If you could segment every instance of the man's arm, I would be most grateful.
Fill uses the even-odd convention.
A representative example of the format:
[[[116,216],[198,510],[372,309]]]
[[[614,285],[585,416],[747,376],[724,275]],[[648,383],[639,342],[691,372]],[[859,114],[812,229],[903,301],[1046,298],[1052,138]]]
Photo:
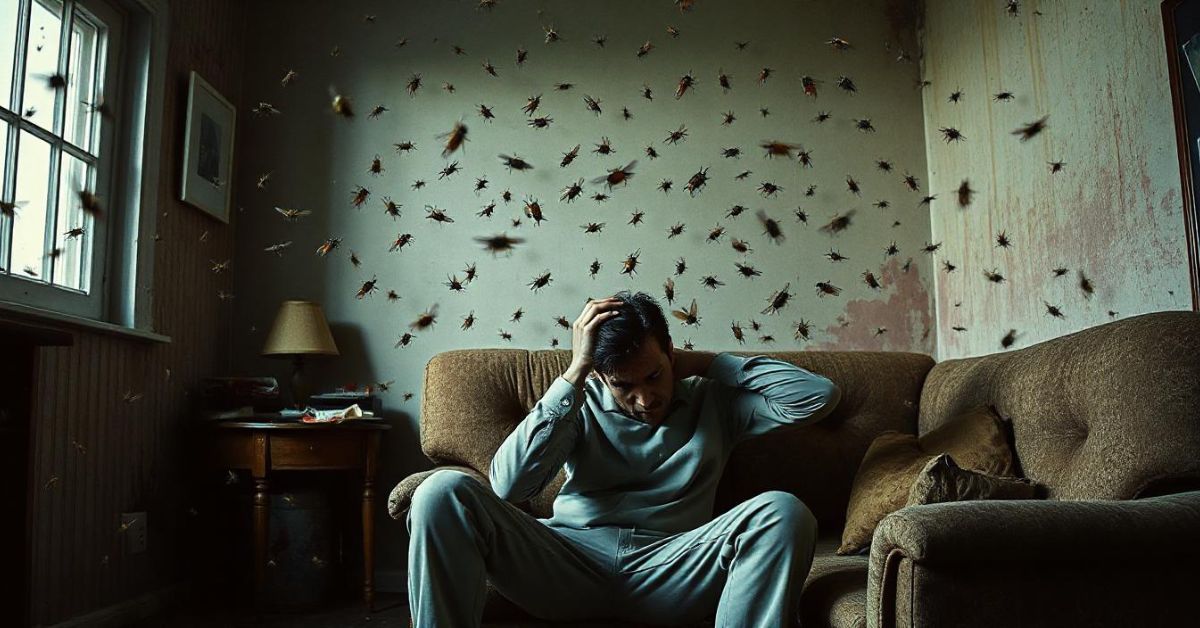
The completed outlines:
[[[587,376],[592,370],[596,328],[604,321],[612,319],[617,313],[622,301],[610,297],[602,300],[590,300],[573,325],[572,360],[565,372],[551,383],[543,397],[501,444],[490,463],[489,478],[494,492],[503,499],[515,503],[526,501],[542,491],[562,466],[579,438],[581,421],[580,414],[585,395],[583,387]]]
[[[705,375],[732,388],[730,406],[734,442],[761,435],[786,426],[812,423],[831,413],[841,399],[841,390],[830,379],[784,361],[762,356],[741,357],[730,353],[719,353],[710,364]]]
[[[489,478],[494,492],[503,499],[515,504],[528,500],[540,493],[556,474],[577,442],[580,431],[580,409],[585,396],[581,385],[577,386],[567,379],[565,374],[554,380],[542,398],[502,443],[493,457],[489,471]]]

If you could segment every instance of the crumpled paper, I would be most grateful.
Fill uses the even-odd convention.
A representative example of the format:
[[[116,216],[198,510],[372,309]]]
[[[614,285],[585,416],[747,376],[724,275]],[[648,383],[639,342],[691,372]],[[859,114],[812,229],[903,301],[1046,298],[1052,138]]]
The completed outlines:
[[[301,417],[301,421],[307,423],[337,423],[347,420],[364,418],[364,414],[358,404],[354,404],[344,409],[322,410],[318,410],[311,407],[306,408],[305,412]]]

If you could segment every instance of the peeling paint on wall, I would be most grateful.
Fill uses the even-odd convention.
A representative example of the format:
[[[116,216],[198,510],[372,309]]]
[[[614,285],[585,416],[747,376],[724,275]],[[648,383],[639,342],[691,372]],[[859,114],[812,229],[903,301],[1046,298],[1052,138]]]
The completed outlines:
[[[944,243],[938,254],[936,284],[938,360],[1004,351],[1001,340],[1010,329],[1018,330],[1012,350],[1119,318],[1147,312],[1191,308],[1179,176],[1159,3],[1153,0],[1130,2],[1022,2],[1017,16],[1006,14],[1002,3],[929,0],[924,17],[924,77],[931,82],[923,98],[931,193],[939,194],[931,210],[931,237]],[[977,192],[968,207],[958,207],[953,193],[965,178]],[[1047,115],[1045,130],[1024,141],[1014,131]],[[955,127],[967,137],[961,142],[943,142],[939,128]],[[1081,288],[1081,277],[1091,282],[1092,294]],[[1002,233],[1011,241],[1008,247],[996,245]],[[1012,92],[1012,100],[996,99],[1001,91]],[[1004,277],[1002,282],[989,281],[989,271]],[[957,103],[948,97],[961,91]]]

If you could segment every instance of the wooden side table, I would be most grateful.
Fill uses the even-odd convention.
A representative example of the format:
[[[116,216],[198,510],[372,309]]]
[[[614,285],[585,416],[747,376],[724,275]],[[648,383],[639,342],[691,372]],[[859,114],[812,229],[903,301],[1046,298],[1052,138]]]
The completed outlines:
[[[292,421],[272,421],[259,419],[248,421],[217,421],[212,424],[212,451],[209,459],[214,467],[228,469],[249,469],[254,481],[253,513],[254,535],[254,577],[256,602],[262,602],[266,575],[269,520],[269,473],[276,470],[362,470],[363,486],[361,511],[363,536],[363,596],[368,612],[373,612],[374,592],[374,544],[373,527],[374,505],[374,479],[381,434],[391,426],[381,420],[352,420],[334,424],[314,424]]]

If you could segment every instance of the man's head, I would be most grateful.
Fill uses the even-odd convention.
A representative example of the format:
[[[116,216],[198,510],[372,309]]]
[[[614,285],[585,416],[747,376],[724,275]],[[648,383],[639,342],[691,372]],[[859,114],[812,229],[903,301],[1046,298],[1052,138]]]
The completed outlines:
[[[666,320],[656,300],[646,293],[622,291],[613,296],[623,301],[615,316],[599,325],[596,331],[593,368],[624,411],[639,420],[656,425],[664,419],[674,390],[673,349]]]

